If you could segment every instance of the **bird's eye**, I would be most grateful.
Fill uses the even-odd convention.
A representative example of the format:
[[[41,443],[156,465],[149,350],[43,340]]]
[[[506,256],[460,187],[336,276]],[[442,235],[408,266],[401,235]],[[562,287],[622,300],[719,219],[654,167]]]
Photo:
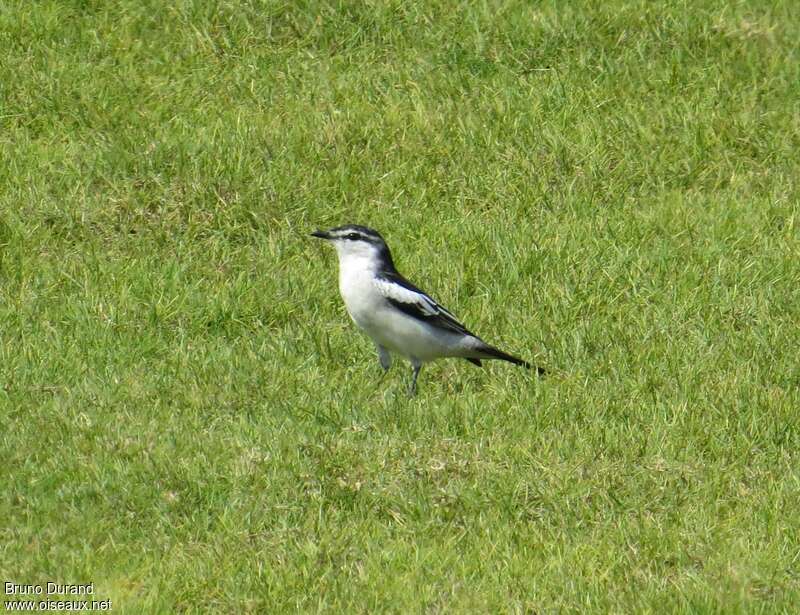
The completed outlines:
[[[358,234],[354,233],[350,233],[345,237],[349,240],[356,240],[360,239],[360,236]]]

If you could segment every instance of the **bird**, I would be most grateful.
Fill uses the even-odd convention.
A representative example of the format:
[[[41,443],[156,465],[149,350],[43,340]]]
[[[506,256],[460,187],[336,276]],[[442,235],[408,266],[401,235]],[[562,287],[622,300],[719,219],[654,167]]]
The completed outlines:
[[[315,230],[310,236],[325,240],[335,247],[339,262],[339,290],[348,312],[354,323],[370,337],[376,348],[380,364],[386,374],[391,365],[393,352],[411,362],[412,376],[408,394],[413,397],[416,393],[418,375],[423,364],[440,358],[451,357],[463,358],[481,368],[483,359],[498,359],[531,369],[530,363],[488,344],[458,321],[455,316],[399,273],[395,266],[387,243],[378,231],[362,225],[349,224],[325,230]],[[536,366],[538,374],[547,373],[543,368]]]

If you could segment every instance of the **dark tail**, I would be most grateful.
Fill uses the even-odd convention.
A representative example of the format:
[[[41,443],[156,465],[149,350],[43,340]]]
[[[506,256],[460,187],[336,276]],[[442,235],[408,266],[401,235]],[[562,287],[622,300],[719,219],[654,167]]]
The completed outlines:
[[[539,375],[543,375],[547,373],[545,369],[539,366],[533,366],[528,362],[502,351],[487,344],[480,348],[480,352],[483,356],[481,358],[504,360],[511,363],[525,367],[527,369],[535,369]],[[479,359],[475,359],[469,358],[468,360],[479,366],[481,365]]]

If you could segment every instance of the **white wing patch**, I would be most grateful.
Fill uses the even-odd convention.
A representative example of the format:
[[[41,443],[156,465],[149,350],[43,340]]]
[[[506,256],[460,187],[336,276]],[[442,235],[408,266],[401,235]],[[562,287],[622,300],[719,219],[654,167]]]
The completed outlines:
[[[375,283],[380,293],[385,297],[394,301],[407,304],[412,304],[418,307],[425,315],[434,316],[443,311],[434,301],[425,295],[403,287],[390,281],[384,280],[377,280]]]
[[[468,335],[473,335],[449,312],[424,293],[415,287],[411,288],[388,279],[377,279],[374,283],[380,294],[393,303],[401,310],[414,317],[425,321],[432,325],[451,331]]]

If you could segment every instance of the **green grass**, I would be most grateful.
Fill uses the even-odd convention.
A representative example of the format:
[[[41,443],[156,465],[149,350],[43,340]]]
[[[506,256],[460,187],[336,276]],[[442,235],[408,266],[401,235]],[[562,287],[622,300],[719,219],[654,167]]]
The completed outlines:
[[[0,578],[18,583],[94,583],[96,599],[113,599],[114,612],[790,613],[800,601],[800,365],[800,45],[800,18],[792,1],[351,2],[10,0],[0,7],[0,454],[4,487],[0,505]],[[373,346],[351,325],[337,294],[335,255],[307,232],[349,221],[375,226],[386,236],[402,270],[489,341],[553,370],[544,380],[509,365],[443,361],[423,368],[418,398],[405,397],[410,370],[399,362],[382,382]]]

